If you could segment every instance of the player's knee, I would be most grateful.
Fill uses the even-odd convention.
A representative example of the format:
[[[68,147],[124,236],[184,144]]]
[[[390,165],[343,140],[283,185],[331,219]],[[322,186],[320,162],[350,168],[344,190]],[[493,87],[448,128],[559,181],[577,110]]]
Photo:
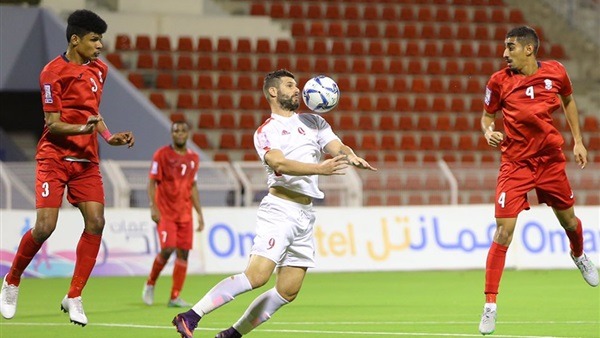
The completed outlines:
[[[105,219],[103,215],[97,215],[95,216],[91,216],[86,219],[85,222],[86,231],[90,233],[98,235],[102,234],[105,223]]]
[[[37,243],[42,243],[49,238],[55,229],[56,223],[43,219],[37,219],[34,229],[32,231],[32,235],[34,239]]]
[[[246,273],[246,275],[253,289],[255,289],[263,286],[268,282],[270,278],[270,274],[266,274],[258,273],[250,274]]]

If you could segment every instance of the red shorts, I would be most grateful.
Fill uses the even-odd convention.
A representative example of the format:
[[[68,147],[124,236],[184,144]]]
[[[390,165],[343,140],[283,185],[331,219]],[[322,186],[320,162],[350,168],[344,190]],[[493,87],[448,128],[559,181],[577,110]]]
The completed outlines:
[[[191,250],[193,241],[193,221],[185,222],[176,222],[174,221],[161,219],[157,225],[157,230],[161,247],[161,249],[170,248],[176,248],[184,250]]]
[[[528,210],[530,206],[527,200],[527,194],[530,190],[535,189],[539,203],[544,203],[558,210],[564,210],[573,206],[575,201],[573,193],[565,171],[566,161],[564,154],[560,151],[524,160],[503,162],[500,169],[496,191],[495,218],[514,218],[523,210]]]
[[[59,208],[62,203],[65,186],[68,186],[67,198],[70,203],[76,206],[79,203],[92,201],[104,204],[105,199],[103,185],[99,165],[95,163],[85,162],[78,162],[50,159],[42,159],[37,161],[36,176],[36,208]]]

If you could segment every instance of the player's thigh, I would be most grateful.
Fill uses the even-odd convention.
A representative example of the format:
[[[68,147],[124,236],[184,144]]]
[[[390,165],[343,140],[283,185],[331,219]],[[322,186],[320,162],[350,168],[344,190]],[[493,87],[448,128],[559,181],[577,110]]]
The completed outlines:
[[[183,250],[191,250],[193,246],[193,239],[194,235],[193,224],[192,220],[187,222],[177,222],[176,247]]]
[[[292,242],[294,238],[294,224],[290,219],[290,214],[295,213],[287,205],[283,205],[278,201],[269,201],[275,197],[270,198],[265,197],[258,208],[256,223],[256,235],[254,239],[251,254],[258,255],[268,258],[276,263],[281,262],[288,247]]]
[[[524,165],[522,160],[518,162],[503,162],[501,166],[496,189],[495,198],[495,218],[512,218],[517,216],[522,210],[529,209],[530,206],[527,200],[527,193],[535,187],[535,179],[532,171],[528,166]]]
[[[61,207],[65,186],[68,180],[68,172],[61,161],[50,159],[37,160],[36,169],[36,181],[35,185],[36,205],[36,209],[51,208],[57,208]]]
[[[314,211],[310,208],[301,210],[302,217],[295,220],[297,226],[294,238],[292,242],[289,246],[282,260],[277,266],[292,266],[313,268],[316,266],[315,261],[314,225],[316,218]]]
[[[171,248],[175,248],[177,244],[177,223],[173,221],[161,218],[157,225],[157,231],[161,248],[162,249]]]
[[[74,205],[83,202],[97,202],[104,205],[105,199],[102,178],[99,165],[95,163],[81,162],[70,162],[71,173],[68,185],[68,192],[67,197],[69,202]]]
[[[261,286],[267,283],[276,267],[276,263],[269,258],[261,255],[251,254],[248,264],[244,272],[250,283],[253,289]]]
[[[540,203],[545,203],[550,206],[559,210],[563,210],[568,209],[574,205],[575,200],[574,193],[571,187],[565,170],[566,162],[562,161],[556,162],[548,162],[539,168],[537,177],[536,192]]]

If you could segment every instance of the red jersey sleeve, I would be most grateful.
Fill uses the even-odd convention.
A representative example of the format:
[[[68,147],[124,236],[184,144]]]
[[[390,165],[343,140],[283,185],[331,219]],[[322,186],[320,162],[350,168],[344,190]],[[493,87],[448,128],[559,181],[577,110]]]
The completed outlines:
[[[46,70],[40,74],[40,82],[42,97],[43,112],[58,112],[62,111],[62,103],[61,96],[63,91],[61,82],[59,76],[53,72]]]
[[[160,163],[162,156],[161,157],[162,151],[161,153],[162,148],[161,148],[154,153],[153,157],[149,174],[149,178],[157,181],[161,181],[162,177],[162,167]]]
[[[500,87],[498,79],[498,75],[494,74],[487,83],[485,91],[484,104],[484,108],[486,112],[490,114],[494,114],[501,110],[501,100]]]
[[[560,71],[559,76],[561,80],[561,86],[559,89],[559,94],[562,96],[568,96],[572,94],[573,92],[572,83],[568,74],[565,68],[560,62],[556,61],[556,65],[559,70]]]

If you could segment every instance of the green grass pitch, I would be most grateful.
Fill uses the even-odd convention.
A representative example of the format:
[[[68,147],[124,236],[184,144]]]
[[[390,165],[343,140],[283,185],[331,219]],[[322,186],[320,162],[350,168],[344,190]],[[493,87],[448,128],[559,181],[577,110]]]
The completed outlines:
[[[280,309],[271,320],[256,329],[247,337],[281,338],[316,337],[478,337],[478,323],[483,304],[483,271],[473,271],[330,273],[309,272],[299,298],[292,304]],[[142,277],[93,278],[89,281],[83,296],[85,309],[90,323],[84,328],[70,324],[67,315],[60,312],[60,302],[68,287],[69,279],[27,279],[22,281],[17,313],[13,320],[0,320],[0,338],[25,337],[145,338],[162,337],[179,337],[170,323],[173,316],[183,310],[166,307],[171,281],[170,276],[163,276],[157,282],[155,306],[148,307],[141,302]],[[500,289],[497,327],[493,337],[600,337],[600,288],[589,287],[575,268],[571,270],[533,271],[505,271]],[[273,280],[267,286],[240,296],[231,303],[207,316],[201,321],[195,337],[211,337],[237,320],[251,300],[260,293],[273,285]],[[194,304],[204,293],[225,276],[219,275],[188,276],[182,297]]]

